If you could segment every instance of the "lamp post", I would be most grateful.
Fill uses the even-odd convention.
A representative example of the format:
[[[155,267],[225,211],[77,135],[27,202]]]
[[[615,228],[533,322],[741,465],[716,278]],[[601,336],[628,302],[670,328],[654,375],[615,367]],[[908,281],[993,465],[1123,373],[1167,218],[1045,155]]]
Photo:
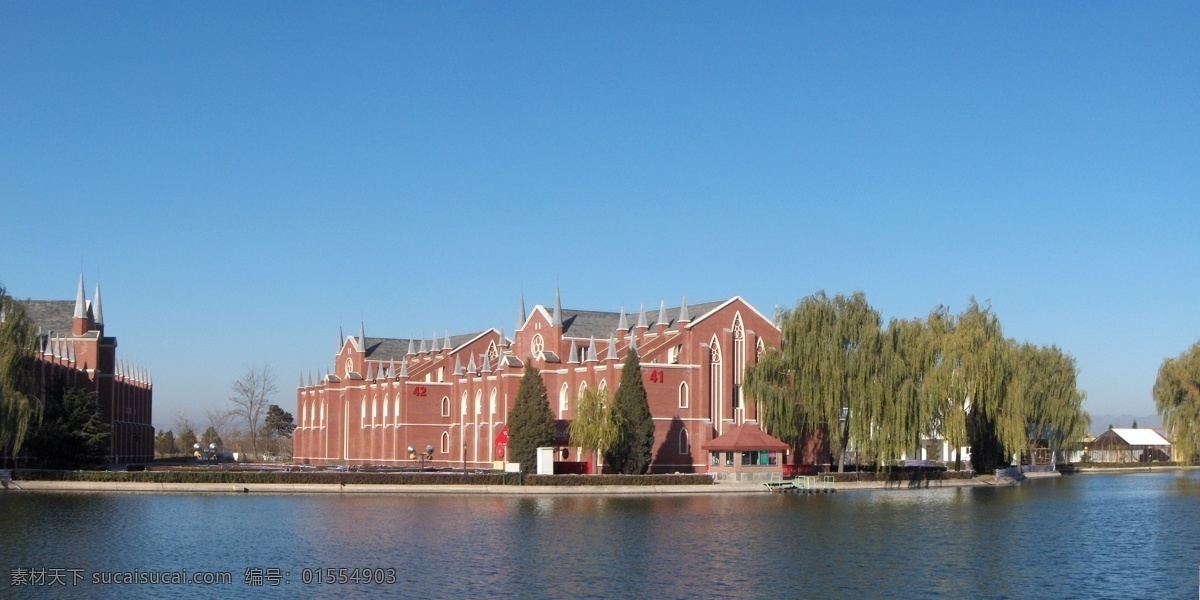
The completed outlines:
[[[432,459],[434,451],[434,445],[429,445],[421,454],[417,455],[414,446],[408,446],[407,450],[408,450],[410,460],[419,458],[421,471],[424,471],[425,467],[425,461]]]

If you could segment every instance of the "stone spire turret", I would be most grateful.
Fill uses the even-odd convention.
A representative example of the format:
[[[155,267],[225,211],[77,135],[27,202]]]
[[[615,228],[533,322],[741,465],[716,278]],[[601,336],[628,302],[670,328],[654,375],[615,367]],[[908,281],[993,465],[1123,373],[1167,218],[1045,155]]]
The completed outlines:
[[[677,321],[682,329],[683,325],[691,321],[686,302],[686,297],[683,297],[681,304],[680,311]]]
[[[519,305],[518,320],[516,326],[518,330],[522,328],[525,323],[527,319],[525,305],[523,296],[523,292],[520,297]]]
[[[103,325],[103,317],[101,299],[101,293],[99,284],[97,281],[95,288],[94,298],[92,304],[93,319],[96,325]]]
[[[552,327],[563,327],[562,313],[559,290],[556,287],[555,297],[555,301],[552,316]]]
[[[410,338],[408,341],[408,345],[407,349],[406,356],[411,356],[415,354],[413,341],[410,336]]]
[[[623,306],[622,306],[618,323],[617,328],[618,331],[628,331],[629,328],[625,311]]]
[[[453,373],[456,375],[463,375],[463,367],[459,356],[456,356],[456,359]]]
[[[642,304],[640,309],[638,321],[636,327],[643,330],[648,329],[648,324],[644,306],[644,304]]]
[[[442,349],[445,351],[453,350],[452,346],[449,331],[447,330],[445,334],[444,344]]]
[[[593,334],[590,339],[586,358],[586,362],[598,362],[595,346],[595,338]]]
[[[402,361],[399,376],[399,378],[408,378],[409,376],[407,365],[407,358],[403,358]]]
[[[474,357],[474,354],[472,353],[469,359],[469,362],[467,366],[467,370],[468,374],[473,375],[477,374],[477,368]]]
[[[569,352],[568,363],[571,364],[579,364],[577,352],[578,352],[575,340],[572,339]]]
[[[665,299],[660,301],[660,309],[656,321],[656,328],[660,330],[665,329],[668,323],[665,305]]]
[[[365,354],[367,350],[365,339],[365,328],[363,322],[360,321],[360,327],[359,342],[360,350]]]
[[[84,288],[84,280],[82,272],[79,277],[76,301],[73,315],[73,319],[86,319],[86,308],[87,310]]]
[[[435,331],[432,340],[431,352],[440,352],[441,348],[440,347],[440,340]]]
[[[607,350],[606,357],[606,361],[610,360],[617,361],[617,351],[616,353],[617,338],[615,332],[610,338],[610,342]]]

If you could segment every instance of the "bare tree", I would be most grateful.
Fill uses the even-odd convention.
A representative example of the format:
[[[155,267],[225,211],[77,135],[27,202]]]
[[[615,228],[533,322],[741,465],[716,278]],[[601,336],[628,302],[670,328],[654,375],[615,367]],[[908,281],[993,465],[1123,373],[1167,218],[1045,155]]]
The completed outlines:
[[[219,437],[224,437],[229,435],[228,426],[230,421],[235,415],[233,410],[228,411],[215,408],[209,408],[205,410],[205,416],[209,426]]]
[[[229,399],[236,406],[229,414],[242,418],[247,426],[254,456],[258,457],[258,440],[260,433],[260,424],[269,404],[269,398],[276,390],[274,369],[265,363],[261,365],[249,365],[243,374],[232,386],[233,395]]]

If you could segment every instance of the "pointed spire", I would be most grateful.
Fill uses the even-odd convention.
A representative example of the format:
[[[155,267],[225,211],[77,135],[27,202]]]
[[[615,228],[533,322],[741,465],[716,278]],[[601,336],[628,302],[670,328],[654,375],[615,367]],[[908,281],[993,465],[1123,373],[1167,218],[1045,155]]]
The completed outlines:
[[[411,337],[408,341],[408,347],[406,352],[406,356],[411,356],[415,354],[414,347],[414,343]]]
[[[338,344],[335,352],[340,352],[345,342],[346,338],[345,338],[342,326],[339,324]]]
[[[626,315],[623,305],[621,309],[617,330],[620,331],[626,331],[629,329]]]
[[[85,298],[83,273],[80,273],[77,292],[76,302],[75,304],[73,318],[86,318],[86,313],[87,307]]]
[[[103,318],[101,300],[101,293],[99,284],[97,281],[95,288],[94,298],[92,304],[92,306],[94,321],[97,325],[103,325]]]
[[[629,351],[637,351],[637,334],[631,334],[630,336]]]
[[[431,352],[438,352],[441,350],[440,345],[440,341],[436,333],[434,331],[432,344],[431,348]]]
[[[523,292],[520,297],[518,319],[517,325],[516,326],[518,330],[522,328],[526,321],[527,320],[525,306],[523,295]]]
[[[452,347],[449,330],[446,330],[444,342],[442,347],[443,351],[448,351],[452,349]]]
[[[470,375],[474,375],[477,373],[477,369],[474,357],[474,354],[471,354],[467,368],[467,370]]]
[[[585,362],[595,362],[598,360],[595,348],[595,336],[591,336],[586,354]]]
[[[779,305],[775,303],[774,312],[774,323],[775,327],[780,328],[782,324],[781,309]]]
[[[299,388],[304,388],[305,386],[304,375],[303,371],[299,374],[298,387]],[[311,379],[311,372],[310,374],[310,381]]]
[[[365,353],[367,349],[365,339],[365,329],[363,324],[360,320],[360,326],[359,343],[361,351]]]
[[[482,373],[491,373],[492,371],[490,357],[487,353],[483,353],[483,358]]]
[[[503,348],[507,346],[508,342],[505,333],[504,328],[501,326],[499,329],[499,340],[498,347]]]
[[[571,364],[578,364],[579,362],[577,352],[578,352],[576,344],[574,339],[572,339],[570,348],[569,352],[568,363]]]
[[[617,340],[615,331],[610,338],[610,340],[606,355],[606,360],[616,360],[617,358],[616,348]]]
[[[638,321],[637,328],[643,329],[647,329],[648,327],[647,319],[645,311],[644,304],[642,304],[640,309]]]
[[[396,378],[396,371],[394,358],[392,358],[390,362],[389,375],[390,378]]]
[[[562,318],[562,314],[559,290],[556,287],[555,297],[555,301],[552,316],[552,321],[551,325],[557,327],[562,327],[563,323]]]
[[[406,378],[409,376],[407,366],[407,358],[402,359],[401,367],[399,375],[400,378]]]
[[[686,301],[686,296],[684,296],[681,303],[680,312],[676,322],[682,323],[689,322],[691,321],[687,306]]]
[[[50,343],[51,335],[47,334],[43,340],[43,345],[41,351],[43,355],[50,355],[51,353]],[[40,339],[42,335],[41,331],[39,326],[39,330],[38,335]]]
[[[418,354],[426,354],[428,352],[425,338],[421,338]]]
[[[463,367],[461,363],[460,357],[456,355],[455,365],[453,370],[454,375],[463,375]]]
[[[67,358],[70,363],[75,363],[76,359],[75,344],[71,343],[68,350]]]
[[[656,325],[661,325],[666,326],[668,323],[665,305],[665,300],[660,300],[660,308],[658,316],[656,320]]]
[[[365,379],[369,381],[373,380],[375,375],[374,370],[374,364],[370,362],[367,362],[367,366]]]

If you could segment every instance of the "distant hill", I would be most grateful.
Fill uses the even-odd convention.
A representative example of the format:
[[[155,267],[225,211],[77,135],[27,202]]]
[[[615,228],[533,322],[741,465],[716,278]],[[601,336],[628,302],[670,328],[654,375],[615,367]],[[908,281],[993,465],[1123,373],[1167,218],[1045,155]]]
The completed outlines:
[[[1156,414],[1140,416],[1125,414],[1117,415],[1105,414],[1103,415],[1093,415],[1089,432],[1093,435],[1099,435],[1108,429],[1110,425],[1119,428],[1130,428],[1135,420],[1139,428],[1148,427],[1161,427],[1161,418]]]

